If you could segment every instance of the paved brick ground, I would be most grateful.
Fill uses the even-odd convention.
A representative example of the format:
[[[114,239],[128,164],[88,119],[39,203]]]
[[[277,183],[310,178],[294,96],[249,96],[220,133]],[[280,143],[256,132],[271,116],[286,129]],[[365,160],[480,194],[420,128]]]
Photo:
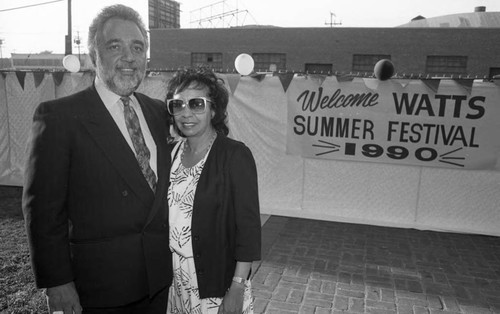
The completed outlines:
[[[500,237],[436,232],[321,221],[275,216],[271,216],[263,226],[263,260],[254,265],[253,285],[255,300],[255,313],[381,313],[415,314],[460,313],[500,313]]]
[[[255,300],[255,313],[278,314],[297,313],[338,314],[369,313],[382,314],[391,313],[406,314],[469,313],[473,314],[500,313],[500,237],[436,232],[321,221],[272,216],[263,225],[263,260],[254,264],[253,284]],[[0,187],[0,198],[4,206],[3,215],[21,217],[19,206],[20,188]]]

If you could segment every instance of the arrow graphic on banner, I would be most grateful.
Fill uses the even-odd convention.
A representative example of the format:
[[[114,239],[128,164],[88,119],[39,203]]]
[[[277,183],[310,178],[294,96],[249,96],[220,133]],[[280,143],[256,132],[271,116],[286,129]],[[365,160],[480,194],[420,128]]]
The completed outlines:
[[[320,140],[317,141],[323,144],[323,145],[316,144],[312,144],[313,147],[316,147],[328,149],[328,151],[323,152],[315,154],[317,156],[339,151],[340,145]]]
[[[459,148],[443,154],[438,157],[442,158],[443,159],[438,161],[444,163],[445,163],[453,165],[460,167],[465,167],[463,166],[465,165],[454,162],[448,161],[451,160],[465,160],[465,157],[459,157],[447,156],[453,153],[463,149],[463,147],[461,147]]]

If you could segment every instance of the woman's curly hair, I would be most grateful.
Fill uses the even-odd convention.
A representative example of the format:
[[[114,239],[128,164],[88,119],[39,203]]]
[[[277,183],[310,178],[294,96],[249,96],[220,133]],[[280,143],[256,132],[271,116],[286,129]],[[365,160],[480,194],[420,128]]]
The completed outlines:
[[[211,69],[203,66],[195,67],[184,68],[177,71],[167,84],[167,89],[166,100],[172,99],[174,94],[181,92],[187,88],[193,83],[195,83],[194,88],[199,89],[208,88],[208,97],[212,100],[211,107],[215,114],[211,121],[212,125],[218,134],[226,136],[228,135],[229,131],[227,124],[227,108],[229,97],[227,90],[222,79],[217,77]],[[182,136],[183,135],[174,123],[173,124],[174,128],[177,133]],[[173,122],[173,116],[167,112],[167,116],[169,121]]]

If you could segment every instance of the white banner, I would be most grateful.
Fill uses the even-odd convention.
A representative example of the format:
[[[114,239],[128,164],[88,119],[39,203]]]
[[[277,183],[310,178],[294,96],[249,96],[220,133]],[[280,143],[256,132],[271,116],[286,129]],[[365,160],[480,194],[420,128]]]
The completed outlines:
[[[381,81],[374,79],[357,78],[348,82],[340,82],[334,77],[327,77],[324,81],[311,79],[311,77],[295,77],[288,89],[288,100],[287,153],[304,157],[398,164],[459,169],[495,169],[500,151],[500,87],[493,83],[468,80],[397,80]]]

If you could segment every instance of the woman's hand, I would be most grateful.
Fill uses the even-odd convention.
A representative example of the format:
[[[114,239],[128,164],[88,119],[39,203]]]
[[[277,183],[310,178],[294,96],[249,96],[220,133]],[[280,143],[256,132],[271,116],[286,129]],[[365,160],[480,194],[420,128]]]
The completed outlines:
[[[232,282],[230,287],[223,299],[218,311],[218,314],[241,314],[243,310],[243,306],[245,286],[243,283]]]

